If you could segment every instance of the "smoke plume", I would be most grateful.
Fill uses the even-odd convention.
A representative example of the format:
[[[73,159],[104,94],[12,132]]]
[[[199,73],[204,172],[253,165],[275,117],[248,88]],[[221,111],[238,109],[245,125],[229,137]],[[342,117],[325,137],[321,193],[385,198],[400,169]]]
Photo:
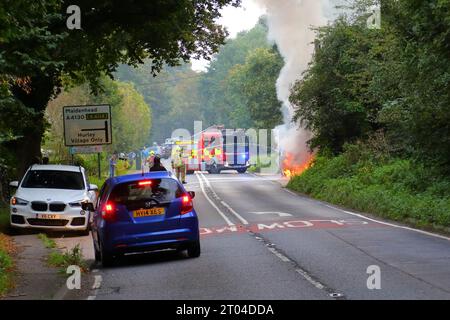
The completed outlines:
[[[276,85],[278,98],[283,104],[283,108],[284,124],[276,129],[279,140],[280,147],[283,154],[290,153],[293,157],[297,165],[302,165],[310,159],[310,153],[306,143],[311,137],[311,133],[291,121],[294,113],[294,107],[289,102],[290,89],[296,80],[302,79],[302,73],[306,70],[314,52],[315,31],[311,28],[321,26],[327,23],[324,12],[329,6],[328,0],[256,0],[256,2],[265,7],[267,11],[268,24],[269,28],[269,40],[274,41],[277,45],[280,52],[284,59],[285,65],[281,71]]]

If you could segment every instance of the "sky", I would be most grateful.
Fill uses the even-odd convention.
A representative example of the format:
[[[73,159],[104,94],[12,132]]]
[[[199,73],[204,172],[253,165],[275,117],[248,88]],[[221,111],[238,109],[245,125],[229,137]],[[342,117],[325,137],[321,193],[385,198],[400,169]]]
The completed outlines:
[[[245,30],[249,30],[255,26],[258,21],[259,17],[265,13],[265,9],[256,4],[253,0],[243,0],[241,7],[237,8],[230,6],[225,7],[221,11],[222,17],[216,21],[226,27],[229,33],[229,38],[234,38],[240,32]],[[192,60],[192,69],[195,71],[205,71],[208,65],[208,61],[202,60]]]

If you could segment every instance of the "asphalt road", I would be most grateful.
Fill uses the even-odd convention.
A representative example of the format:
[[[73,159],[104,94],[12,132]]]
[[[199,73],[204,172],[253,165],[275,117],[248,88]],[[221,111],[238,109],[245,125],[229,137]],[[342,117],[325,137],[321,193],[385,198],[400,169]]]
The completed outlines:
[[[128,256],[111,268],[103,269],[99,267],[94,269],[95,283],[66,297],[73,299],[269,299],[450,299],[450,240],[364,217],[293,193],[283,188],[278,177],[262,177],[251,174],[223,173],[219,175],[198,174],[188,176],[187,190],[196,192],[194,204],[200,218],[202,254],[200,258],[190,259],[183,253],[166,252],[143,255]],[[81,242],[87,257],[93,257],[90,237],[64,239],[68,248],[77,242]],[[368,268],[380,268],[380,289],[368,289]]]

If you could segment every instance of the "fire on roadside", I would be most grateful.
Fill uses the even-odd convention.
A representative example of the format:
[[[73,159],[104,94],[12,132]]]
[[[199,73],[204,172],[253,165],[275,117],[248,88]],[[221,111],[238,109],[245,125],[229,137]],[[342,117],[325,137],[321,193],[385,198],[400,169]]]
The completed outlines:
[[[309,154],[305,161],[301,162],[303,163],[298,163],[297,159],[295,159],[295,155],[291,153],[286,153],[282,162],[282,171],[284,176],[290,179],[291,178],[295,176],[301,175],[304,171],[311,167],[315,157],[314,154]]]

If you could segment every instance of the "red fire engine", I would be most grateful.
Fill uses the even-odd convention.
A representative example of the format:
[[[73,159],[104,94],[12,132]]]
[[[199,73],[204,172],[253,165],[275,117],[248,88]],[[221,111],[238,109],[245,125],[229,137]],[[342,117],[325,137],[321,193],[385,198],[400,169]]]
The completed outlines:
[[[249,159],[249,139],[245,134],[244,129],[231,130],[227,130],[222,126],[213,126],[192,137],[192,142],[189,149],[190,156],[187,166],[187,173],[191,174],[196,171],[207,171],[212,174],[227,170],[236,170],[240,173],[245,173],[250,166]]]

